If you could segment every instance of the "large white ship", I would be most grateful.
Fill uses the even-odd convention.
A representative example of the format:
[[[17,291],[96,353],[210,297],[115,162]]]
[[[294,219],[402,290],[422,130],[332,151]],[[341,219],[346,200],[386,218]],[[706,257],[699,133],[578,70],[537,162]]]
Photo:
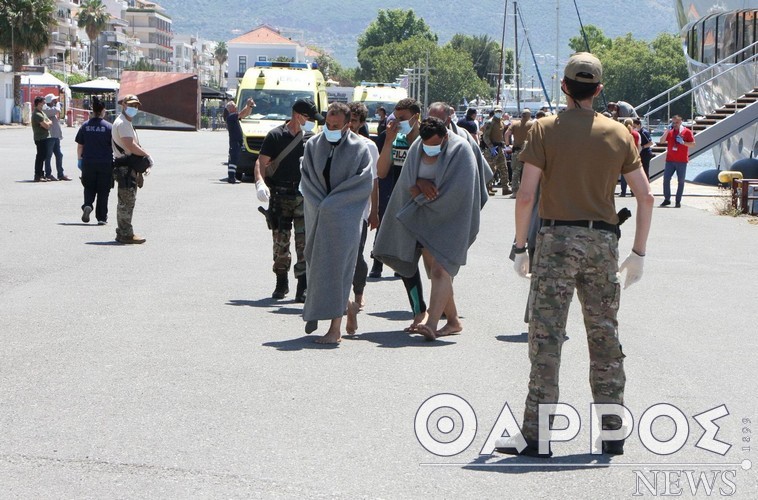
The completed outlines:
[[[714,65],[714,72],[708,71],[695,78],[692,83],[693,87],[728,69],[729,71],[702,85],[695,90],[695,104],[699,113],[708,114],[758,87],[758,61],[753,57],[757,51],[754,47],[725,62],[719,62],[758,41],[758,11],[755,0],[675,0],[676,15],[683,39],[683,45],[690,75],[694,75]],[[713,149],[715,164],[722,169],[729,168],[734,162],[745,158],[758,157],[758,122],[753,124],[730,136]]]

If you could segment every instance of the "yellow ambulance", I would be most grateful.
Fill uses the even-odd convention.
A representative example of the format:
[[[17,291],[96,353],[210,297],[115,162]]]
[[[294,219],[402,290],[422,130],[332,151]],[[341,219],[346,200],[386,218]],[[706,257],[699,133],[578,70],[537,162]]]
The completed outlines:
[[[247,70],[238,88],[236,102],[239,109],[243,108],[248,98],[252,97],[256,105],[249,116],[240,121],[244,140],[236,175],[240,180],[243,174],[251,175],[263,141],[269,131],[291,117],[293,103],[299,99],[309,99],[313,101],[320,112],[325,116],[328,105],[325,80],[322,74],[314,63],[256,62],[253,67]],[[318,124],[314,133],[319,131]]]
[[[377,135],[378,120],[376,117],[376,109],[381,106],[385,108],[387,116],[392,113],[397,102],[408,97],[407,89],[395,83],[360,82],[362,83],[354,88],[353,101],[362,102],[368,107],[368,117],[367,122],[370,135]]]

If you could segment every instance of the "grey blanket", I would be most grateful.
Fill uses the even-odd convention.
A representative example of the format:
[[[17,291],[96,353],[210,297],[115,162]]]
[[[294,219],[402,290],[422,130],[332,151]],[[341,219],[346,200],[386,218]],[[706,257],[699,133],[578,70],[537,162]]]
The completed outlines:
[[[327,184],[323,174],[332,146],[321,133],[307,142],[302,160],[300,190],[303,196],[306,241],[305,248],[307,292],[303,313],[304,321],[333,319],[342,316],[348,302],[362,230],[362,214],[371,194],[373,183],[370,165],[371,159],[368,148],[361,138],[351,132],[347,133],[334,149],[329,176],[331,191],[327,193]]]
[[[471,135],[468,131],[459,127],[454,122],[450,122],[450,129],[454,132],[467,140],[471,146],[476,160],[478,177],[477,182],[479,193],[478,200],[480,208],[483,208],[489,198],[487,183],[494,177],[494,173],[484,157],[478,143]]]
[[[391,267],[402,276],[411,277],[416,271],[420,252],[417,247],[417,242],[427,249],[452,277],[466,261],[468,249],[478,235],[480,202],[478,166],[470,142],[449,130],[448,141],[437,159],[435,184],[439,194],[432,202],[422,194],[412,199],[409,189],[416,183],[421,157],[421,140],[417,139],[410,147],[407,158],[392,194],[378,233],[373,252],[375,258]]]

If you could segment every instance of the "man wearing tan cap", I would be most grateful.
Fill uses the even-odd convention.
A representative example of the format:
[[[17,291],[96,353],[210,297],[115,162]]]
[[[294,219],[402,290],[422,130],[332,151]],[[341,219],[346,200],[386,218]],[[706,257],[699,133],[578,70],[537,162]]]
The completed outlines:
[[[534,122],[520,156],[525,165],[516,204],[515,270],[524,278],[531,269],[531,281],[528,340],[531,368],[521,436],[497,439],[495,448],[502,453],[547,457],[551,455],[548,429],[540,423],[540,412],[559,402],[558,378],[569,307],[575,288],[582,307],[589,349],[591,386],[594,403],[623,404],[625,383],[622,348],[619,341],[617,316],[620,293],[619,270],[626,271],[625,288],[641,279],[654,200],[632,137],[623,125],[596,113],[592,108],[593,100],[601,91],[602,66],[599,60],[588,52],[571,56],[565,70],[561,89],[567,96],[567,110],[559,115],[546,117]],[[614,190],[619,175],[624,175],[637,200],[636,230],[631,252],[619,269],[618,262],[619,221],[614,203]],[[621,417],[612,414],[602,416],[602,452],[614,455],[623,454],[624,435]],[[525,247],[538,184],[540,189],[539,212],[542,226],[537,236],[534,261],[532,265]]]
[[[143,175],[149,175],[149,169],[144,173],[139,173],[127,166],[115,166],[114,174],[118,183],[118,195],[116,241],[125,244],[143,244],[147,239],[134,234],[132,223],[132,216],[136,201],[137,190],[144,182]],[[130,94],[122,98],[119,102],[122,106],[122,112],[115,120],[112,127],[112,140],[114,157],[118,164],[118,159],[133,155],[147,157],[152,167],[152,161],[146,150],[141,146],[132,122],[141,107],[141,103],[136,95]]]
[[[523,164],[520,158],[520,152],[525,145],[528,132],[533,123],[530,110],[526,108],[522,110],[520,121],[515,119],[505,132],[505,142],[507,146],[512,139],[512,154],[511,158],[512,172],[511,188],[512,192],[511,198],[516,198],[519,187],[523,168]]]

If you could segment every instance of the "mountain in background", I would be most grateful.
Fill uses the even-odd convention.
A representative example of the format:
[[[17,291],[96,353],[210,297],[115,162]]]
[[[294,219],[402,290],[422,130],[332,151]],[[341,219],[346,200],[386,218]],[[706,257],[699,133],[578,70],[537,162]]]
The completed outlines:
[[[173,31],[180,34],[195,34],[214,41],[227,41],[262,24],[286,30],[292,39],[325,49],[346,67],[357,67],[357,38],[376,17],[379,9],[412,9],[439,35],[441,43],[445,43],[456,33],[475,35],[487,34],[499,42],[502,36],[504,2],[500,0],[479,0],[475,2],[462,2],[454,0],[387,0],[383,1],[351,0],[158,0],[173,20]],[[631,32],[636,39],[652,40],[662,32],[677,33],[677,29],[672,0],[577,0],[583,23],[596,25],[612,38]],[[556,30],[558,26],[560,60],[565,61],[569,56],[568,39],[579,34],[580,28],[573,0],[523,0],[518,2],[534,53],[556,55]],[[506,47],[513,47],[513,1],[509,1],[506,29]],[[519,50],[528,50],[524,42],[523,32],[519,31]],[[556,21],[558,3],[560,7],[560,22]]]

